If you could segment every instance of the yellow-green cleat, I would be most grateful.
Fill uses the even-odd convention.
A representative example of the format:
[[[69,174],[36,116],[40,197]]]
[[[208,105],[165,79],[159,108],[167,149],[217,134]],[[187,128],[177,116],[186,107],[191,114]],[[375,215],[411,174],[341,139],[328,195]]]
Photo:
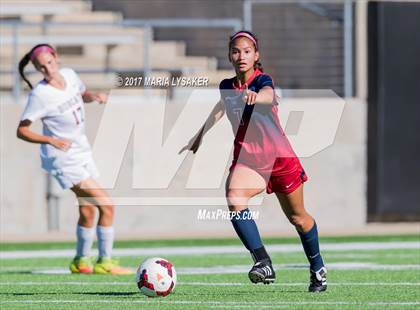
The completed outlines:
[[[71,263],[69,268],[70,268],[71,273],[89,274],[93,273],[93,266],[92,259],[89,257],[80,256],[76,256]]]
[[[128,268],[126,268],[119,266],[119,262],[116,260],[110,258],[104,257],[99,257],[97,261],[94,266],[93,271],[95,274],[110,275],[130,275],[134,274],[134,272]]]

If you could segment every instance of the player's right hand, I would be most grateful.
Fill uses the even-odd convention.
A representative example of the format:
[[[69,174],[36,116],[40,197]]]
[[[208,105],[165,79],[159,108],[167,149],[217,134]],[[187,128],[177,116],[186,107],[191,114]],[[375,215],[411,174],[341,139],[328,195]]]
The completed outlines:
[[[178,153],[179,154],[180,154],[187,150],[192,151],[194,155],[198,150],[201,144],[204,134],[204,127],[202,127],[190,140],[187,145],[182,148]]]
[[[65,153],[69,149],[72,143],[72,141],[64,139],[61,139],[51,138],[49,142],[49,144],[60,150],[64,151]]]
[[[248,89],[248,84],[245,84],[245,88],[243,92],[243,96],[242,98],[244,103],[245,103],[248,105],[254,105],[256,101],[257,93]]]

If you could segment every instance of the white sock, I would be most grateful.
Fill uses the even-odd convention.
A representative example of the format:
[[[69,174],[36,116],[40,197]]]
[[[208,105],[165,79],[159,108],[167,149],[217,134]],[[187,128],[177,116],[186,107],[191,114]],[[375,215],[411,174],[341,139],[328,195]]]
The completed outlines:
[[[110,258],[113,246],[114,236],[114,229],[111,225],[106,227],[98,225],[97,228],[98,249],[99,253],[99,257],[106,257]]]
[[[76,256],[90,256],[90,253],[91,249],[94,239],[94,228],[89,228],[78,225],[77,226],[76,232],[77,238],[77,249]]]

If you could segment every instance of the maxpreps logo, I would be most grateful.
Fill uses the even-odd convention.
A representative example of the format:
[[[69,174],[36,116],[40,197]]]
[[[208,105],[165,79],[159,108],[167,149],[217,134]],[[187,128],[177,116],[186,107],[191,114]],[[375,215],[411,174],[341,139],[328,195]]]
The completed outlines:
[[[163,90],[150,89],[141,96],[137,90],[125,89],[113,90],[105,107],[93,145],[93,156],[101,174],[100,183],[106,188],[111,190],[117,187],[117,180],[124,179],[124,197],[117,196],[111,191],[116,204],[123,205],[225,205],[224,190],[224,183],[231,161],[234,137],[231,125],[225,115],[204,137],[197,153],[187,152],[180,152],[202,127],[215,105],[220,99],[219,89],[190,89],[182,88],[183,99],[176,98],[178,103],[169,102],[168,92],[162,96]],[[283,129],[296,128],[288,137],[298,157],[309,157],[326,148],[333,143],[344,107],[344,100],[331,91],[327,91],[328,95],[317,99],[288,98],[280,100],[279,115]],[[289,124],[288,119],[296,119],[294,112],[301,115],[298,124]],[[121,169],[122,165],[129,169]]]
[[[199,209],[197,215],[197,220],[211,221],[224,220],[248,220],[252,219],[254,220],[258,220],[259,216],[259,211],[239,212],[241,211],[230,211],[223,209],[210,210],[204,209]]]

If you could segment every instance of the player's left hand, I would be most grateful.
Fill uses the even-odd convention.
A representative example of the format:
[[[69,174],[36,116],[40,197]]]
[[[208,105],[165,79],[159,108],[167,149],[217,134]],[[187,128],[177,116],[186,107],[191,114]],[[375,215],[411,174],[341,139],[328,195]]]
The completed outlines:
[[[245,89],[243,93],[243,102],[247,104],[248,105],[254,105],[256,102],[257,93],[248,89],[248,85],[246,83],[245,85]]]

